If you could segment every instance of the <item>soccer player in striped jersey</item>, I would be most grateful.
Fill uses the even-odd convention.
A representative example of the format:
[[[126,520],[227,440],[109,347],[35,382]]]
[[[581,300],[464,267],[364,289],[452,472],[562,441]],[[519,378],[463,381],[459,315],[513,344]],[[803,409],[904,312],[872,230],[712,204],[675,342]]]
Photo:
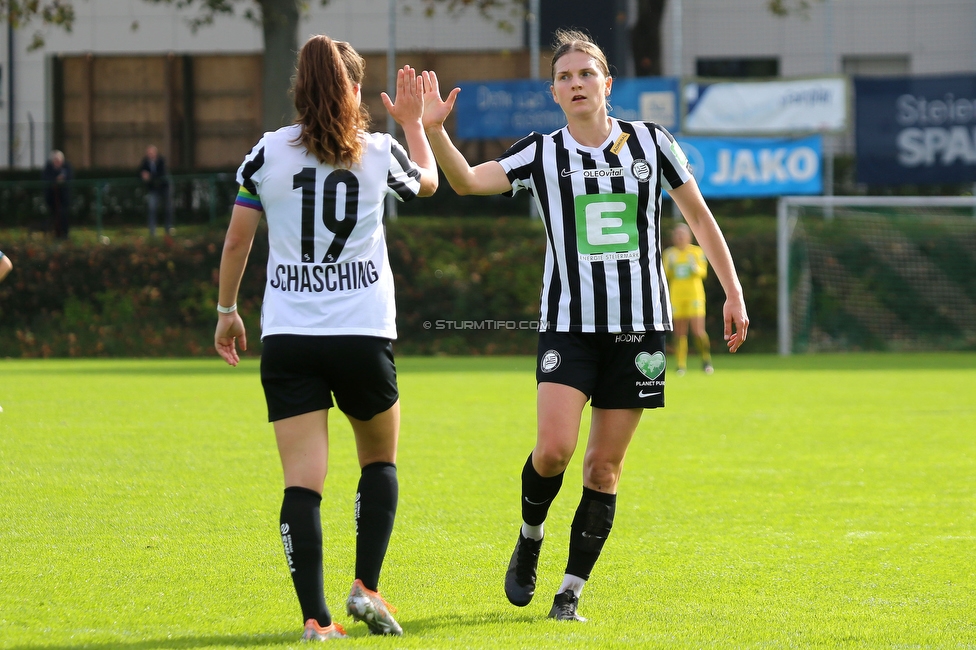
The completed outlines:
[[[360,101],[365,60],[347,43],[315,35],[300,50],[294,86],[297,123],[263,135],[238,170],[240,189],[226,236],[220,268],[215,349],[231,366],[238,363],[237,341],[246,350],[246,332],[235,301],[256,229],[263,214],[267,219],[270,246],[262,318],[261,378],[283,468],[285,488],[279,523],[282,542],[305,624],[304,641],[345,637],[343,629],[333,620],[324,598],[320,502],[328,465],[328,414],[334,400],[350,422],[355,436],[361,475],[354,504],[357,530],[355,576],[346,605],[348,615],[366,623],[372,633],[401,635],[402,629],[377,591],[380,572],[392,530],[398,498],[396,456],[400,414],[392,342],[396,336],[393,276],[390,270],[383,226],[384,202],[389,194],[402,201],[433,194],[437,186],[436,166],[422,127],[423,81],[409,65],[399,71],[395,101],[382,94],[386,108],[403,129],[410,156],[390,135],[368,133],[368,115]]]
[[[665,271],[667,276],[673,312],[676,351],[677,375],[685,374],[687,365],[688,343],[687,333],[690,326],[696,345],[702,358],[703,369],[706,374],[712,374],[713,370],[711,360],[709,339],[705,330],[705,294],[703,280],[707,274],[708,262],[701,248],[692,244],[692,232],[686,224],[679,222],[672,231],[673,246],[665,249],[663,254]]]
[[[612,83],[604,53],[583,32],[561,31],[555,36],[551,93],[566,115],[567,126],[550,134],[531,133],[497,159],[471,167],[446,133],[443,123],[453,108],[459,88],[442,100],[435,74],[426,70],[424,124],[434,155],[450,184],[460,194],[487,195],[529,190],[545,224],[548,243],[543,278],[537,372],[537,441],[522,470],[522,527],[505,578],[506,595],[515,606],[527,606],[535,592],[536,570],[547,513],[561,486],[565,470],[577,446],[583,407],[591,400],[591,424],[583,465],[583,492],[571,527],[568,565],[548,616],[562,620],[585,620],[576,612],[580,595],[611,530],[624,456],[645,408],[663,407],[665,379],[665,334],[672,326],[668,288],[662,264],[660,228],[662,189],[667,189],[685,216],[710,260],[728,298],[724,307],[725,338],[732,353],[746,340],[748,320],[741,287],[724,237],[703,199],[680,148],[666,129],[652,123],[622,121],[607,116]]]

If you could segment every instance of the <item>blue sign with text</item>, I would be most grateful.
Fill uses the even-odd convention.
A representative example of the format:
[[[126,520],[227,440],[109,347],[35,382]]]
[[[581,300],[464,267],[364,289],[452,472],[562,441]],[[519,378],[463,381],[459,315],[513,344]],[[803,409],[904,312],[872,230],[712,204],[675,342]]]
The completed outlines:
[[[822,175],[821,171],[822,137],[817,135],[797,139],[785,138],[720,138],[685,136],[677,135],[676,139],[687,157],[693,173],[704,197],[716,198],[736,198],[818,194],[822,193]]]
[[[512,139],[524,137],[533,131],[549,133],[566,125],[565,115],[552,98],[549,80],[507,80],[503,81],[467,81],[459,83],[461,90],[455,108],[457,120],[456,136],[461,139]],[[647,77],[642,78],[614,79],[609,102],[612,106],[611,115],[625,120],[655,122],[672,131],[678,129],[678,79],[667,77]]]
[[[944,184],[976,181],[976,74],[929,77],[871,78],[855,78],[856,116],[857,180],[862,183],[883,185],[906,184]]]

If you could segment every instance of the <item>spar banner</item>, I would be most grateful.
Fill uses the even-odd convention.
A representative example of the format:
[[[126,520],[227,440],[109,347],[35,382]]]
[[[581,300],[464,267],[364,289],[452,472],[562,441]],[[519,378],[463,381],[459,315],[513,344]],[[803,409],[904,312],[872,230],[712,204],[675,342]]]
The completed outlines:
[[[962,183],[976,181],[976,75],[952,75],[932,77],[855,78],[857,182],[877,185]]]
[[[685,84],[683,91],[686,112],[683,121],[683,132],[691,134],[734,135],[789,135],[814,132],[842,132],[848,128],[848,84],[844,77],[825,77],[821,78],[750,82],[692,82]]]
[[[548,133],[565,126],[566,120],[562,111],[552,98],[550,80],[504,80],[500,81],[464,81],[459,83],[460,90],[455,109],[457,119],[456,136],[461,139],[511,139],[524,137],[533,131]],[[674,132],[678,127],[678,79],[666,77],[648,77],[644,78],[614,79],[610,99],[611,115],[626,120],[655,122]]]
[[[692,171],[704,197],[713,198],[738,198],[817,194],[822,193],[821,157],[822,141],[820,134],[797,139],[785,138],[730,138],[683,136],[679,135],[676,139],[687,157]]]

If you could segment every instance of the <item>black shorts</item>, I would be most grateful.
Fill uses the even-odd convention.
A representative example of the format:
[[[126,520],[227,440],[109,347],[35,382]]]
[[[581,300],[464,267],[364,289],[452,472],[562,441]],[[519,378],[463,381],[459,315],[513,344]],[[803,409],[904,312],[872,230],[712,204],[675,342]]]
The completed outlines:
[[[261,378],[266,398],[270,422],[333,407],[332,393],[341,412],[359,420],[368,420],[393,406],[399,397],[391,339],[366,336],[314,336],[277,334],[264,337],[261,361]]]
[[[664,407],[665,370],[666,366],[665,346],[666,332],[608,333],[575,333],[546,331],[540,334],[536,369],[537,383],[550,382],[570,386],[579,390],[591,399],[592,406],[607,409],[644,408]]]

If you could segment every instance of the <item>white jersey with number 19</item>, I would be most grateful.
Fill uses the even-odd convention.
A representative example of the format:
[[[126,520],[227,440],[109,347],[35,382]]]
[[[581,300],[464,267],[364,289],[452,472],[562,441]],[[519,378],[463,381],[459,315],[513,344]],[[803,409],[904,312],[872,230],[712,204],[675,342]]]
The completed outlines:
[[[292,125],[265,134],[247,155],[236,176],[242,188],[237,203],[265,211],[268,223],[270,248],[262,316],[262,336],[277,334],[327,335],[362,335],[396,339],[393,275],[389,266],[383,225],[384,201],[389,193],[402,202],[414,198],[420,190],[420,173],[401,146],[388,134],[362,133],[365,143],[362,161],[348,170],[320,163],[296,142],[300,126]]]
[[[611,134],[600,147],[587,147],[576,142],[566,127],[547,135],[533,133],[514,144],[499,160],[514,190],[526,189],[532,192],[546,227],[548,238],[541,301],[540,331],[617,333],[671,330],[672,324],[668,287],[662,264],[660,226],[662,189],[675,189],[693,177],[681,150],[668,131],[653,123],[627,122],[611,118]]]

